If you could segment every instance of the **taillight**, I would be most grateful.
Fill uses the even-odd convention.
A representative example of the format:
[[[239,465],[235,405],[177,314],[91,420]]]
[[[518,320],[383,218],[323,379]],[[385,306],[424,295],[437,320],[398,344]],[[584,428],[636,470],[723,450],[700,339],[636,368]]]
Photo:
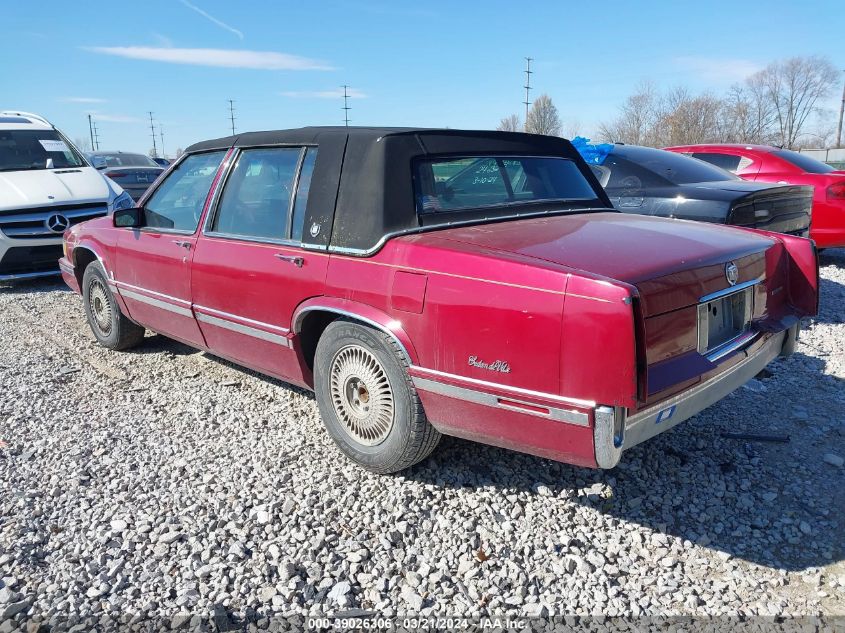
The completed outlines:
[[[828,200],[845,200],[845,179],[843,181],[835,183],[829,186],[826,191]]]
[[[110,172],[106,175],[113,179],[127,176],[128,174],[124,172]]]

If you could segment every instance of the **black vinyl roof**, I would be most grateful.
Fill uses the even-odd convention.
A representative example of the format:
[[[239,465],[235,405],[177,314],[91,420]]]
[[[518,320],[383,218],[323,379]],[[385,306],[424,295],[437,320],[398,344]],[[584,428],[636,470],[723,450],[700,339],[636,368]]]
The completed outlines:
[[[417,128],[360,127],[335,126],[244,133],[197,143],[186,149],[187,153],[224,149],[286,144],[319,146],[308,200],[303,238],[308,246],[325,247],[352,252],[368,252],[378,247],[386,236],[422,228],[416,209],[411,165],[415,159],[435,155],[523,155],[564,157],[574,161],[596,191],[596,203],[587,206],[598,208],[612,208],[609,201],[589,168],[569,142],[562,138],[514,132]]]

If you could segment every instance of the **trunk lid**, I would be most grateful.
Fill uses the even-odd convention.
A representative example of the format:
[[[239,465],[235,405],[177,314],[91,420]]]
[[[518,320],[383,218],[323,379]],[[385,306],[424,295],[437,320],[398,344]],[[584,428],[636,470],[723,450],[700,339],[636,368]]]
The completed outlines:
[[[808,186],[784,186],[780,187],[771,187],[750,193],[734,200],[731,204],[727,222],[737,226],[750,227],[784,233],[806,236],[809,230],[813,198],[813,188]]]
[[[500,252],[506,252],[555,263],[583,272],[635,285],[640,293],[645,318],[698,303],[701,297],[729,287],[725,272],[727,262],[734,262],[740,270],[737,284],[759,278],[765,274],[764,253],[773,243],[770,238],[731,227],[682,220],[608,212],[598,212],[527,219],[447,229],[417,237],[425,239],[461,242]]]

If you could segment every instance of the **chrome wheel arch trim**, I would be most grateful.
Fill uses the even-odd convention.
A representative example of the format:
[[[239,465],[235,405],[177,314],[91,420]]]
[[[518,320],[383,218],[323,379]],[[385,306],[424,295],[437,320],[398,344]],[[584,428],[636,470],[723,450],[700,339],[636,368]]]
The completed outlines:
[[[313,305],[297,309],[294,315],[292,331],[298,336],[301,332],[302,324],[305,316],[310,312],[319,311],[337,314],[368,325],[388,335],[399,347],[409,367],[414,366],[411,355],[406,347],[395,333],[382,324],[374,320],[353,312],[340,308],[321,305]]]

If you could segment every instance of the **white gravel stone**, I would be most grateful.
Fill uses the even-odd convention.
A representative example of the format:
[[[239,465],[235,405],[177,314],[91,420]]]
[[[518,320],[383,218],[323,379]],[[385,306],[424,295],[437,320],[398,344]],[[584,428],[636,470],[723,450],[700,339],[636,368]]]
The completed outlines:
[[[113,353],[94,344],[78,299],[51,280],[0,289],[0,525],[0,623],[22,631],[25,614],[67,623],[93,615],[153,613],[180,630],[199,630],[184,614],[213,614],[224,625],[252,613],[314,615],[360,610],[378,613],[511,616],[572,615],[809,616],[844,612],[845,491],[839,469],[826,455],[840,456],[845,423],[845,250],[823,252],[821,315],[806,323],[795,355],[771,363],[770,373],[666,433],[624,452],[619,467],[609,472],[583,469],[450,438],[427,461],[400,475],[378,477],[351,464],[337,451],[321,425],[315,400],[305,393],[151,334],[137,352]],[[721,431],[790,435],[789,443],[750,442],[721,438]]]

